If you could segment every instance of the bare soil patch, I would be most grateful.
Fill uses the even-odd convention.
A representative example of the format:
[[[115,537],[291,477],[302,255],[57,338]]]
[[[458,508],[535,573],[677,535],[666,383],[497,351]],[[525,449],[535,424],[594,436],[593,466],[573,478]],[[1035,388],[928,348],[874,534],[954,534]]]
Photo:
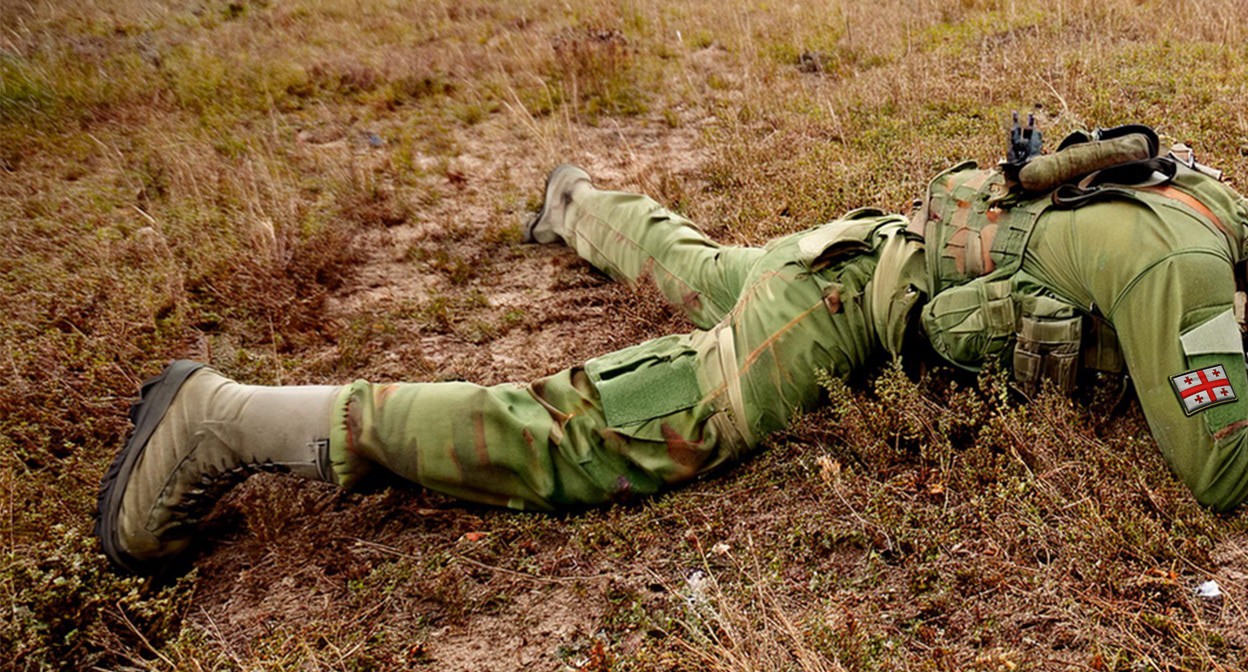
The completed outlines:
[[[561,577],[557,568],[564,551],[554,538],[526,542],[538,566],[555,565],[554,579],[538,579],[504,568],[494,569],[457,553],[474,544],[463,537],[489,528],[504,512],[479,511],[400,483],[375,495],[344,494],[322,485],[297,483],[278,477],[256,477],[233,493],[208,524],[209,545],[195,562],[200,579],[193,621],[220,642],[255,642],[266,629],[334,622],[352,601],[350,583],[377,571],[381,563],[450,553],[452,565],[394,587],[393,602],[363,609],[351,622],[394,643],[407,640],[411,658],[447,670],[555,670],[585,663],[599,631],[613,566],[600,561],[574,569],[593,578]],[[519,232],[543,194],[546,166],[537,165],[525,142],[504,117],[459,138],[464,151],[439,189],[448,193],[432,205],[407,206],[405,221],[364,235],[362,260],[352,280],[330,298],[324,319],[346,325],[376,318],[395,320],[385,348],[355,374],[376,381],[466,380],[483,384],[530,380],[648,338],[693,328],[652,289],[619,286],[561,246],[520,245]],[[601,188],[636,189],[655,175],[680,175],[706,159],[694,128],[656,130],[652,119],[604,127],[578,127],[575,132],[587,149],[581,162]],[[432,324],[402,308],[428,306],[432,299],[451,306],[452,318]],[[355,161],[386,162],[385,150],[344,145],[323,150],[355,154]],[[516,189],[515,204],[500,212],[498,191]],[[466,279],[456,277],[457,267],[449,258],[471,266]],[[449,604],[465,591],[477,592],[465,605]],[[438,583],[456,586],[451,595],[441,594]],[[320,358],[332,360],[341,354],[328,350]]]

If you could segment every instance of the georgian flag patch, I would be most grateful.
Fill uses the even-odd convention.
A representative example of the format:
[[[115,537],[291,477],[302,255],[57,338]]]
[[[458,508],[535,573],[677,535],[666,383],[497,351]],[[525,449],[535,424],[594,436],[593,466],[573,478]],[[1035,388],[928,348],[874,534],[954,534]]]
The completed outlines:
[[[1238,397],[1226,377],[1225,370],[1221,364],[1210,367],[1191,371],[1171,377],[1172,384],[1188,416],[1216,405],[1235,401]]]

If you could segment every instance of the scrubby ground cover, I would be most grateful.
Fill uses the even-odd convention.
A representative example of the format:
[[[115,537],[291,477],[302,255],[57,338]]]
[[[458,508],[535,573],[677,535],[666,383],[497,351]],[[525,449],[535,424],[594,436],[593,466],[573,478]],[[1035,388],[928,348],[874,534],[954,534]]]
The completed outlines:
[[[139,382],[173,357],[199,358],[248,383],[468,379],[486,383],[532,378],[651,336],[692,328],[650,293],[610,284],[561,249],[520,246],[519,224],[538,204],[543,173],[561,160],[582,163],[607,187],[648,191],[728,242],[757,243],[868,204],[903,211],[932,173],[962,159],[997,160],[1009,110],[1036,110],[1053,141],[1075,127],[1147,121],[1241,181],[1248,178],[1248,52],[1242,2],[930,0],[828,3],[620,0],[553,2],[291,0],[28,2],[0,3],[0,608],[0,663],[13,669],[868,670],[1227,670],[1248,668],[1248,518],[1203,511],[1167,471],[1137,409],[1107,386],[1074,401],[1046,394],[1025,404],[997,374],[971,385],[936,369],[917,381],[890,367],[848,386],[828,381],[828,409],[804,418],[732,472],[651,501],[565,516],[523,515],[469,507],[398,484],[360,495],[268,475],[254,476],[216,509],[192,564],[154,582],[112,574],[90,534],[97,482],[126,433],[125,410]],[[1193,587],[1214,579],[1222,597],[1196,597]]]

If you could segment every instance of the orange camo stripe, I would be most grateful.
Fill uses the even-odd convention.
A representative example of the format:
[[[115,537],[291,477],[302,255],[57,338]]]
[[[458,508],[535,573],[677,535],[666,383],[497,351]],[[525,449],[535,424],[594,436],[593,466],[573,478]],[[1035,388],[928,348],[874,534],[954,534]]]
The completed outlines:
[[[984,227],[979,233],[981,242],[982,270],[983,274],[991,273],[996,268],[995,263],[991,256],[991,251],[998,229],[998,225],[994,223]]]
[[[968,178],[960,186],[970,190],[978,191],[987,181],[991,174],[989,171],[972,171]]]
[[[774,342],[786,334],[803,321],[818,309],[825,309],[825,302],[821,299],[812,306],[804,310],[778,330],[774,332],[757,347],[748,354],[739,367],[739,375],[743,375],[749,371],[764,351],[770,349]],[[700,403],[704,403],[722,394],[727,388],[727,382],[718,385],[703,397]]]
[[[769,350],[774,343],[803,321],[812,313],[819,309],[824,308],[825,304],[821,298],[815,305],[805,310],[790,321],[783,327],[772,334],[754,350],[749,353],[743,362],[740,371],[744,373],[748,371],[765,350]]]
[[[591,219],[598,222],[611,232],[619,236],[622,241],[628,243],[648,256],[649,261],[665,271],[679,284],[691,290],[695,289],[672,271],[664,266],[655,259],[651,253],[638,242],[633,240],[606,221],[586,211],[578,216]],[[610,255],[603,251],[602,247],[586,235],[579,231],[579,227],[573,228],[573,233],[579,240],[583,240],[602,257],[610,259]]]
[[[1220,441],[1226,437],[1238,431],[1248,428],[1248,420],[1241,420],[1227,426],[1216,432],[1212,435],[1215,441]]]
[[[1192,195],[1178,189],[1171,185],[1158,185],[1145,188],[1166,197],[1181,202],[1194,210],[1212,222],[1220,231],[1229,236],[1232,234],[1212,210]]]
[[[969,228],[962,226],[952,234],[947,242],[945,250],[945,256],[953,259],[958,273],[962,275],[966,275],[966,262],[965,258],[967,242],[966,241],[970,232]]]

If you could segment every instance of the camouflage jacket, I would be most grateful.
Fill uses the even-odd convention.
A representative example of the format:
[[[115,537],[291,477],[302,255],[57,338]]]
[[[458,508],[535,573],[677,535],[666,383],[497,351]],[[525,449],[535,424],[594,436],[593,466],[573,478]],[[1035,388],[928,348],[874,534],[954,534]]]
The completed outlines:
[[[1043,379],[1068,389],[1081,369],[1126,370],[1134,384],[1151,429],[1170,465],[1204,504],[1226,510],[1248,498],[1248,382],[1241,334],[1242,298],[1237,320],[1236,297],[1245,254],[1248,201],[1209,175],[1181,167],[1173,180],[1155,186],[1113,188],[1074,207],[1055,207],[1049,195],[1028,199],[1011,197],[999,170],[979,170],[973,164],[962,164],[936,177],[910,225],[911,236],[923,238],[926,277],[909,279],[930,298],[921,309],[919,325],[936,352],[956,366],[975,371],[994,358],[1012,367],[1026,390],[1034,390]]]

